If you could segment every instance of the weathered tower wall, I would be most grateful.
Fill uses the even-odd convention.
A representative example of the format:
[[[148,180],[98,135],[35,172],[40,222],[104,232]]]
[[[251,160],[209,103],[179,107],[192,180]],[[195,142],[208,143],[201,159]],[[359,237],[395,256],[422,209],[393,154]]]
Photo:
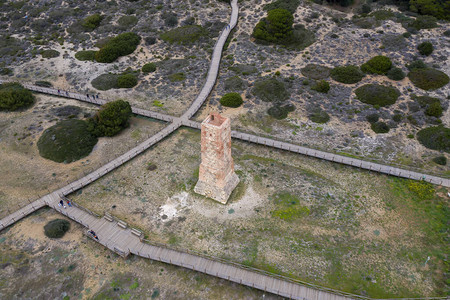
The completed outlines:
[[[231,132],[230,121],[228,118],[221,116],[217,113],[212,113],[202,122],[201,131],[201,163],[199,171],[199,179],[195,187],[194,191],[207,197],[211,198],[224,204],[226,203],[231,193],[239,182],[239,178],[234,171],[234,163],[231,154]]]

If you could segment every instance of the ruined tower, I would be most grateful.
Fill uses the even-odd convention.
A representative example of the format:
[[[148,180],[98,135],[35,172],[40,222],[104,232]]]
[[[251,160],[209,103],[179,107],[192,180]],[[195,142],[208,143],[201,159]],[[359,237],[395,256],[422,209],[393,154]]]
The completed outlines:
[[[224,204],[226,203],[231,193],[240,181],[234,170],[234,165],[231,153],[231,131],[229,118],[224,117],[216,113],[212,113],[201,123],[201,162],[199,170],[199,179],[195,187],[194,191],[207,197],[211,198]]]

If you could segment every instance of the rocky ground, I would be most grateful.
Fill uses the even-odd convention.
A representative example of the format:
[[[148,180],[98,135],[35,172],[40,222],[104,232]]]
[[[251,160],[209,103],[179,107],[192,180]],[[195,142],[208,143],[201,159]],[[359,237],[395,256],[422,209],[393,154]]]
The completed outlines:
[[[49,239],[44,234],[43,226],[49,221],[62,216],[49,209],[42,209],[31,216],[0,233],[0,298],[6,299],[166,299],[278,299],[278,297],[189,270],[135,257],[131,257],[125,260],[94,242],[83,234],[83,227],[71,221],[71,228],[62,239]]]

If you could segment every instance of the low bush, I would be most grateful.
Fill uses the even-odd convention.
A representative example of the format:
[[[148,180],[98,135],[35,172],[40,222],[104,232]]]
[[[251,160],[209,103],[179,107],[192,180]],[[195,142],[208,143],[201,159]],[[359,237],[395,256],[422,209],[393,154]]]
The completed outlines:
[[[325,79],[329,77],[331,69],[327,67],[316,64],[309,64],[305,66],[305,67],[301,69],[301,73],[305,76],[312,79],[317,80]]]
[[[364,76],[363,72],[361,71],[359,67],[353,65],[349,65],[347,66],[343,66],[335,67],[335,68],[331,70],[331,76],[335,81],[347,84],[353,84],[359,82]]]
[[[258,70],[255,66],[244,64],[236,64],[229,68],[231,70],[237,73],[244,75],[248,75],[253,74],[258,72]]]
[[[100,24],[104,17],[99,14],[94,14],[83,19],[82,24],[81,22],[82,27],[86,30],[90,30],[91,31],[97,28]]]
[[[295,110],[295,106],[290,104],[284,105],[279,105],[275,104],[275,105],[268,109],[267,113],[272,117],[279,120],[284,119],[288,116],[288,113],[293,111]]]
[[[411,70],[416,69],[424,69],[429,67],[421,60],[415,60],[406,65],[407,69],[411,71]]]
[[[449,76],[444,73],[438,70],[430,68],[420,69],[416,68],[409,72],[408,77],[414,85],[424,90],[434,90],[442,87],[449,83]]]
[[[367,115],[366,118],[369,123],[376,123],[379,119],[379,114],[377,113],[374,113]]]
[[[116,88],[118,87],[118,83],[117,83],[119,75],[115,74],[102,74],[97,77],[91,81],[92,86],[96,89],[98,90],[102,90],[103,91],[111,89]]]
[[[323,123],[327,123],[330,119],[330,117],[328,113],[322,109],[320,108],[318,108],[314,110],[308,115],[308,118],[313,122],[323,124]]]
[[[380,21],[382,20],[386,20],[395,18],[395,15],[393,11],[387,10],[378,10],[373,12],[369,15],[375,17],[375,19]]]
[[[14,73],[12,69],[4,67],[5,68],[0,68],[0,75],[4,75],[9,76],[13,75],[13,73]]]
[[[369,104],[376,106],[388,106],[394,104],[399,96],[400,96],[400,92],[396,88],[388,86],[385,86],[377,84],[367,84],[362,86],[355,90],[355,93],[357,97],[361,102]]]
[[[386,75],[389,79],[397,81],[404,79],[406,76],[406,74],[401,69],[397,67],[392,67],[386,74]]]
[[[82,50],[75,53],[75,58],[81,61],[94,61],[95,59],[95,55],[96,51],[92,50]]]
[[[425,111],[425,114],[429,116],[432,116],[437,118],[441,117],[443,113],[443,109],[440,103],[441,102],[435,102],[429,105],[428,105]]]
[[[36,81],[35,84],[37,86],[43,87],[50,88],[53,86],[52,83],[51,83],[47,81]]]
[[[284,83],[280,81],[275,78],[268,79],[263,79],[256,81],[252,90],[252,93],[258,97],[263,101],[268,102],[281,102],[288,99],[290,96],[289,92],[286,89]]]
[[[170,74],[168,77],[171,82],[176,82],[183,81],[187,78],[186,77],[185,73],[181,72],[177,72],[177,73]]]
[[[415,28],[417,30],[425,29],[429,29],[439,27],[437,23],[437,19],[435,17],[431,16],[419,16],[415,19],[408,22],[407,22],[406,26],[409,27]]]
[[[390,70],[392,66],[392,63],[389,57],[379,55],[374,57],[365,63],[361,66],[361,70],[366,73],[373,74],[385,74]]]
[[[67,119],[59,122],[53,126],[45,130],[37,143],[40,155],[45,158],[57,162],[62,162],[69,163],[89,155],[93,148],[97,142],[97,138],[88,130],[88,125],[86,121],[74,119]]]
[[[238,93],[233,93],[228,93],[223,96],[220,101],[221,105],[228,107],[236,108],[242,105],[243,101],[241,95]]]
[[[31,92],[23,87],[20,83],[4,83],[0,85],[0,111],[15,111],[21,109],[26,108],[30,106],[35,102],[35,98]]]
[[[438,156],[432,159],[432,161],[436,163],[437,164],[445,166],[447,163],[447,159],[446,157],[442,155],[443,156]]]
[[[385,50],[394,51],[399,51],[405,49],[408,45],[408,44],[404,36],[400,34],[397,35],[393,34],[387,34],[381,38],[382,42],[382,44]]]
[[[120,99],[115,101],[109,102],[101,106],[99,110],[93,118],[89,119],[89,131],[96,136],[108,136],[110,137],[115,135],[125,128],[129,126],[129,120],[131,116],[132,112],[129,102]]]
[[[46,224],[44,227],[44,233],[47,237],[52,238],[62,238],[65,234],[70,228],[70,224],[69,221],[61,219],[54,219]]]
[[[126,33],[120,34],[108,41],[95,55],[95,60],[99,62],[105,63],[109,63],[114,62],[117,58],[133,53],[136,49],[140,42],[140,36],[134,33]]]
[[[190,44],[195,42],[204,36],[208,36],[208,31],[201,26],[197,25],[186,25],[171,30],[160,35],[160,38],[165,41],[171,43],[186,44]]]
[[[241,78],[237,76],[232,76],[234,77],[227,78],[224,82],[224,86],[225,90],[234,91],[242,91],[244,88],[246,84],[245,83]]]
[[[145,73],[151,73],[156,71],[156,64],[154,63],[149,63],[145,64],[142,68],[142,72]]]
[[[123,16],[119,18],[118,21],[119,26],[120,26],[126,29],[129,29],[136,25],[138,21],[138,18],[135,16]]]
[[[120,88],[131,88],[137,85],[138,81],[136,77],[132,74],[128,73],[127,74],[123,74],[118,77],[117,80],[117,86]]]
[[[321,93],[328,93],[330,86],[328,82],[324,80],[323,80],[316,82],[316,83],[311,89]]]
[[[300,0],[278,0],[265,5],[264,6],[264,10],[269,11],[275,9],[279,9],[279,8],[288,10],[290,12],[293,14],[296,10],[300,3]]]
[[[378,134],[379,133],[388,133],[390,129],[388,125],[385,123],[381,121],[378,121],[374,123],[371,123],[371,128],[374,132]]]
[[[57,50],[49,49],[47,50],[43,50],[41,53],[42,57],[45,58],[54,58],[59,56],[60,54]]]
[[[431,42],[423,42],[419,44],[417,48],[420,54],[425,56],[429,56],[433,51],[433,46]]]
[[[279,8],[268,11],[267,17],[260,20],[256,25],[253,31],[252,35],[255,39],[266,42],[279,44],[283,43],[284,44],[292,38],[293,34],[293,22],[294,18],[291,12],[285,9]]]
[[[420,130],[417,134],[417,138],[420,143],[427,148],[440,151],[450,152],[450,129],[440,125],[441,126],[430,127]]]

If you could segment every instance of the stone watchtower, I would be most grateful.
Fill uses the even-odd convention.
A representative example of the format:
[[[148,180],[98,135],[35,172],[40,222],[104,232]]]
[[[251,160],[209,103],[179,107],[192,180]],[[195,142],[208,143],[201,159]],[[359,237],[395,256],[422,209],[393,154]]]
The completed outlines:
[[[239,178],[234,171],[234,165],[231,153],[231,131],[229,118],[224,117],[216,113],[212,113],[201,123],[201,162],[199,170],[199,179],[194,189],[195,192],[225,204],[232,192],[239,182]]]

